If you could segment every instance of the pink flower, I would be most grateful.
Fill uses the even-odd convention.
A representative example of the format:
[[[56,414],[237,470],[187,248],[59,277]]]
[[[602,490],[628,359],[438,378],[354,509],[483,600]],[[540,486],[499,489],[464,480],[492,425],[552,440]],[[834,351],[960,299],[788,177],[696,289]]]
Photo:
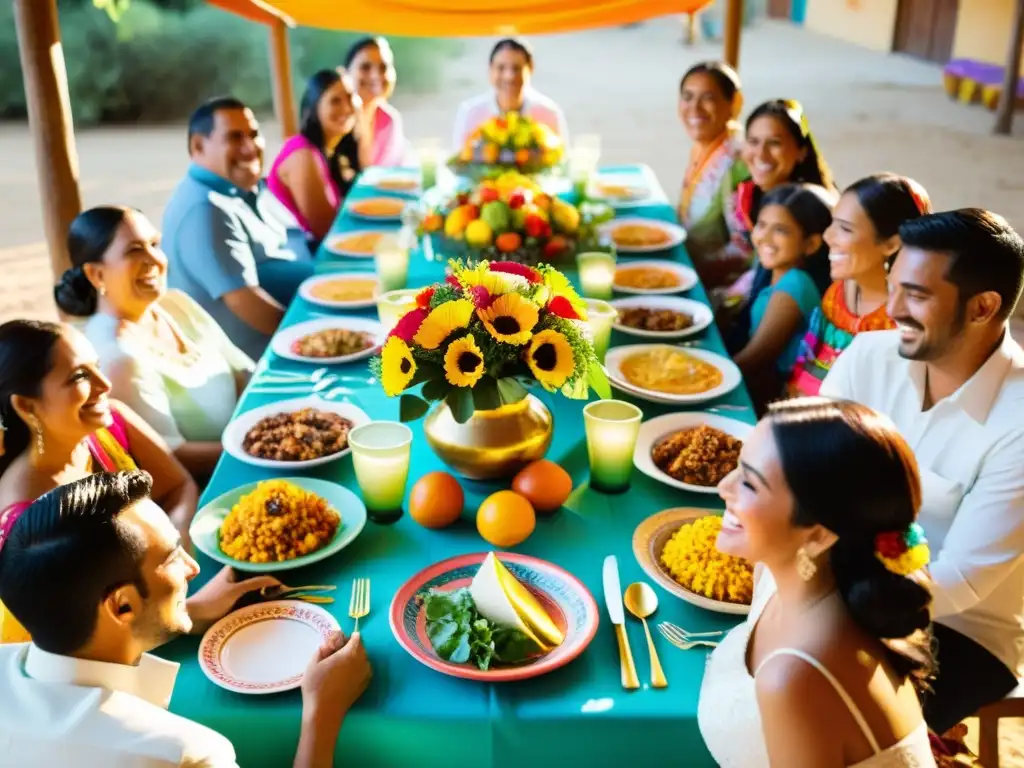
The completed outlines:
[[[505,262],[495,262],[490,264],[490,271],[495,272],[511,274],[523,277],[530,283],[541,283],[542,277],[538,271],[526,265],[507,261]]]
[[[554,296],[548,303],[545,310],[558,317],[569,320],[577,320],[581,319],[578,313],[567,298],[563,296]]]
[[[486,309],[491,306],[494,300],[487,288],[481,285],[471,286],[468,292],[468,297],[473,301],[474,305],[477,309]]]
[[[445,283],[457,289],[461,290],[462,287],[461,284],[455,275],[448,275],[445,279]]]
[[[408,344],[412,343],[413,338],[430,312],[422,307],[411,310],[401,317],[396,325],[389,334],[389,337],[396,336],[400,338]]]

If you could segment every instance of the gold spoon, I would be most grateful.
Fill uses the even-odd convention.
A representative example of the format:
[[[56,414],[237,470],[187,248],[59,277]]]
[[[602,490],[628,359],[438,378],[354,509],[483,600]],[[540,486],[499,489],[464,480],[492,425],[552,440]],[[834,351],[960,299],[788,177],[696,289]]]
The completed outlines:
[[[645,630],[651,661],[651,671],[652,687],[661,688],[667,687],[668,683],[661,666],[653,640],[646,619],[656,611],[658,606],[658,599],[656,593],[648,584],[641,582],[631,584],[626,590],[624,597],[625,605],[631,614],[642,621]]]

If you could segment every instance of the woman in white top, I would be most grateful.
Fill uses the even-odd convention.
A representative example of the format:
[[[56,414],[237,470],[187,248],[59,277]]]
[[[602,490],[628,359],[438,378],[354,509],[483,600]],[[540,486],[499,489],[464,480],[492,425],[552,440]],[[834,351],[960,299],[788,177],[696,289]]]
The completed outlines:
[[[754,603],[749,619],[730,633],[708,660],[698,711],[701,732],[714,758],[724,768],[926,768],[935,766],[918,696],[932,674],[929,592],[919,573],[927,561],[927,546],[915,521],[921,495],[917,465],[911,449],[888,420],[862,405],[809,397],[774,404],[743,445],[738,468],[724,479],[718,489],[726,505],[718,546],[721,551],[759,563]]]
[[[55,300],[64,313],[88,318],[83,330],[99,354],[102,369],[112,384],[112,395],[127,404],[160,434],[182,464],[200,481],[209,477],[221,453],[221,437],[254,366],[251,359],[231,343],[217,323],[186,294],[166,290],[167,259],[160,247],[159,233],[141,212],[122,206],[99,206],[79,214],[69,228],[68,244],[72,265],[55,288]]]
[[[568,130],[564,113],[554,101],[535,90],[530,84],[534,67],[534,56],[525,41],[509,38],[499,40],[490,53],[489,73],[493,90],[462,102],[457,110],[453,138],[455,152],[463,148],[467,139],[474,130],[488,120],[511,111],[516,111],[531,119],[549,127],[560,136],[564,144],[568,144]]]

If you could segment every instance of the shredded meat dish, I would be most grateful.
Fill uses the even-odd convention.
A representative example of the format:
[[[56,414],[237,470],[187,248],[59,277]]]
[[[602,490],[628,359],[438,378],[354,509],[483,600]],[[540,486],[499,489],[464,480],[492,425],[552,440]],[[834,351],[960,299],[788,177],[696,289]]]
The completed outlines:
[[[659,332],[669,332],[683,330],[693,325],[693,317],[685,313],[667,309],[640,308],[623,309],[620,313],[618,321],[621,325],[641,330]]]
[[[685,429],[669,435],[656,444],[652,450],[652,459],[659,468],[674,479],[693,485],[714,486],[737,467],[742,441],[722,431],[706,425]]]
[[[374,338],[372,334],[365,332],[342,329],[327,329],[320,331],[314,332],[295,341],[292,346],[292,351],[304,357],[327,358],[347,356],[372,348],[374,344]]]
[[[243,448],[249,455],[259,458],[280,461],[307,461],[340,452],[348,447],[348,434],[353,426],[352,422],[334,413],[308,408],[292,413],[281,413],[263,418],[248,431],[243,441]]]

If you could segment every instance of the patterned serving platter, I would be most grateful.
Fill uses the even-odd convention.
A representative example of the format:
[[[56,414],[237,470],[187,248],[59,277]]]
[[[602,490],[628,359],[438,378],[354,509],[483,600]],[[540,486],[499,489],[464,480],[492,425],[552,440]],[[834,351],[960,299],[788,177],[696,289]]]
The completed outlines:
[[[262,695],[286,691],[300,686],[304,670],[316,651],[340,626],[333,616],[318,606],[298,601],[282,600],[256,604],[233,612],[212,626],[203,637],[198,653],[200,667],[209,679],[218,686],[237,693]]]
[[[418,661],[443,674],[466,679],[493,682],[522,680],[542,675],[567,664],[580,655],[596,634],[599,622],[597,605],[591,593],[578,579],[552,563],[521,554],[502,552],[498,557],[508,569],[538,600],[565,636],[563,643],[552,651],[522,665],[495,667],[483,672],[474,665],[447,662],[436,655],[427,636],[425,611],[419,598],[431,589],[447,591],[469,586],[487,553],[476,553],[454,557],[432,565],[416,574],[400,587],[391,604],[389,615],[392,631],[401,646]]]

